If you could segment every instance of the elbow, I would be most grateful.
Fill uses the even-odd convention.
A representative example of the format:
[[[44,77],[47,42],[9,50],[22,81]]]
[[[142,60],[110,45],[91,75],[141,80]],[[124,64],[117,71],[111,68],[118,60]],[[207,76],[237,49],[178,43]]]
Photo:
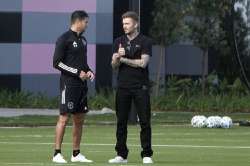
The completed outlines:
[[[57,69],[58,63],[54,62],[53,63],[53,67]]]
[[[142,68],[146,68],[148,64],[149,63],[147,63],[143,61],[144,62],[141,62],[139,66]]]
[[[53,62],[53,66],[54,68],[59,70],[59,66],[58,66],[60,62],[55,60]]]
[[[147,64],[141,64],[141,68],[146,68],[147,66]]]

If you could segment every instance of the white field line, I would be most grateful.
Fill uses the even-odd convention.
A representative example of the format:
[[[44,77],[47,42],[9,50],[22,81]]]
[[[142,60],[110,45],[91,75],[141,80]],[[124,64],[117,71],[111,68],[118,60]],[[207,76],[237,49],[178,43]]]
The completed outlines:
[[[4,141],[9,138],[53,138],[56,136],[52,135],[13,135],[9,136],[0,136],[0,138],[5,139],[3,140],[2,141]],[[246,139],[240,139],[236,140],[228,139],[223,139],[213,138],[215,139],[210,139],[210,141],[217,141],[219,140],[225,142],[237,143],[242,142],[250,142]],[[201,142],[205,140],[201,138],[178,138],[174,140],[182,140],[180,141],[184,140],[186,141],[190,140],[195,141],[199,141]],[[139,136],[137,137],[130,137],[132,136],[128,137],[128,140],[136,140],[136,141],[140,140]],[[102,136],[102,139],[109,139],[109,140],[113,138],[112,136],[112,138],[109,136]],[[172,138],[164,138],[164,140],[170,140],[170,141],[174,139]],[[152,138],[155,140],[160,140],[161,142],[162,138]],[[1,140],[0,141],[1,143]]]
[[[61,165],[63,164],[59,164],[51,163],[52,164],[48,163],[43,163],[35,162],[33,163],[0,163],[2,165],[0,166],[5,165],[18,165],[16,166],[25,165],[33,165],[31,166],[35,165],[40,166],[40,165],[42,166],[49,165],[54,166]],[[139,166],[134,164],[130,164],[126,163],[128,164],[122,164],[124,165],[120,164],[119,166]],[[68,163],[65,165],[69,166],[68,165],[72,166],[76,165],[80,165],[78,164]],[[102,164],[102,166],[110,166],[110,164]]]
[[[184,148],[208,148],[225,149],[250,149],[250,146],[231,146],[209,145],[179,145],[171,144],[173,145],[167,144],[156,144],[151,146],[156,147],[167,147]],[[25,142],[0,142],[0,144],[15,145],[52,145],[55,143],[47,143]],[[82,145],[85,146],[115,146],[115,144],[102,144],[90,143],[86,143]],[[134,147],[139,147],[142,145],[134,144],[130,144],[127,146]],[[71,145],[73,143],[62,143],[65,144]]]
[[[0,163],[2,165],[20,165],[18,166],[23,165],[32,165],[30,166],[36,165],[38,165],[41,166],[39,165],[43,166],[47,165],[51,165],[55,166],[56,165],[60,165],[58,164],[50,163],[52,164],[47,163],[43,163],[36,162],[32,163]],[[67,163],[67,165],[77,165],[75,164]]]
[[[20,138],[18,137],[22,138],[24,137],[37,138],[51,137],[55,137],[55,135],[48,135],[44,134],[44,135],[37,134],[29,135],[26,134],[22,135],[12,135],[8,136],[0,135],[0,138]],[[162,135],[163,136],[168,134],[160,133],[152,133],[152,136],[160,136]],[[128,134],[128,136],[134,136],[138,136],[139,139],[139,134]],[[106,137],[110,139],[110,133],[108,136],[108,134],[105,136],[106,135],[102,136],[103,137],[101,138]],[[138,137],[134,137],[136,138]]]

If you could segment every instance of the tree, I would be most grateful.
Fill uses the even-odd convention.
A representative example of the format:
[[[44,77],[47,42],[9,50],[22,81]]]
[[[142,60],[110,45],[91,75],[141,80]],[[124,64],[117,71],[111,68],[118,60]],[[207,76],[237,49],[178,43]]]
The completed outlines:
[[[219,17],[220,21],[220,26],[223,32],[224,33],[220,33],[219,42],[215,49],[216,56],[217,58],[215,68],[217,74],[219,75],[220,79],[224,79],[225,77],[231,84],[237,78],[239,74],[236,57],[233,56],[233,44],[232,23],[232,13],[233,1],[231,0],[225,0],[221,1],[221,6],[223,6],[221,9]]]
[[[203,52],[202,57],[202,92],[203,96],[205,94],[205,90],[206,80],[207,70],[206,66],[208,62],[208,52],[209,48],[214,47],[218,45],[220,34],[224,32],[223,31],[220,27],[220,21],[219,17],[221,9],[221,3],[223,0],[222,1],[214,0],[192,0],[191,3],[191,7],[192,7],[190,11],[191,18],[188,22],[188,25],[191,31],[190,36],[195,46],[199,47],[202,51]]]
[[[250,90],[250,83],[248,79],[250,72],[249,64],[250,62],[249,38],[250,26],[248,20],[249,22],[249,16],[246,14],[249,14],[249,10],[250,6],[249,2],[246,0],[232,0],[233,6],[232,13],[232,23],[234,47],[236,58],[237,56],[238,63],[240,70],[241,76],[244,82]]]
[[[224,33],[220,33],[220,42],[218,45],[216,50],[218,62],[216,69],[220,76],[226,77],[231,84],[233,81],[241,76],[241,77],[249,88],[250,87],[247,79],[250,74],[249,62],[250,63],[249,45],[249,41],[248,39],[250,31],[249,27],[247,20],[247,16],[249,12],[249,8],[250,4],[245,0],[224,0],[219,2],[221,7],[220,10],[220,22],[221,22],[220,26]],[[237,51],[235,50],[237,46]]]
[[[153,15],[153,24],[151,28],[151,34],[157,44],[160,45],[160,55],[158,68],[157,73],[155,95],[158,96],[159,94],[160,76],[162,65],[165,61],[165,47],[166,47],[178,41],[183,35],[184,27],[184,23],[183,19],[185,15],[186,9],[186,4],[189,3],[185,0],[155,0],[154,7],[154,9],[152,13]]]

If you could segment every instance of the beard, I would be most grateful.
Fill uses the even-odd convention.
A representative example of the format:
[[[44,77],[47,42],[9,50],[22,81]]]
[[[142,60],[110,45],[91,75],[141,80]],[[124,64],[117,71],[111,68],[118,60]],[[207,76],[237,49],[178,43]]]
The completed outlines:
[[[127,35],[131,35],[135,33],[136,32],[135,28],[134,30],[128,31],[124,30],[125,34]]]

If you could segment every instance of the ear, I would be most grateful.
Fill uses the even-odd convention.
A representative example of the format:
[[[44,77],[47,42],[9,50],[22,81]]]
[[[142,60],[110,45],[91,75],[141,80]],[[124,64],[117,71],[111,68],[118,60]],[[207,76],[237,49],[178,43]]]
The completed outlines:
[[[134,27],[137,28],[138,28],[138,23],[136,23]]]

